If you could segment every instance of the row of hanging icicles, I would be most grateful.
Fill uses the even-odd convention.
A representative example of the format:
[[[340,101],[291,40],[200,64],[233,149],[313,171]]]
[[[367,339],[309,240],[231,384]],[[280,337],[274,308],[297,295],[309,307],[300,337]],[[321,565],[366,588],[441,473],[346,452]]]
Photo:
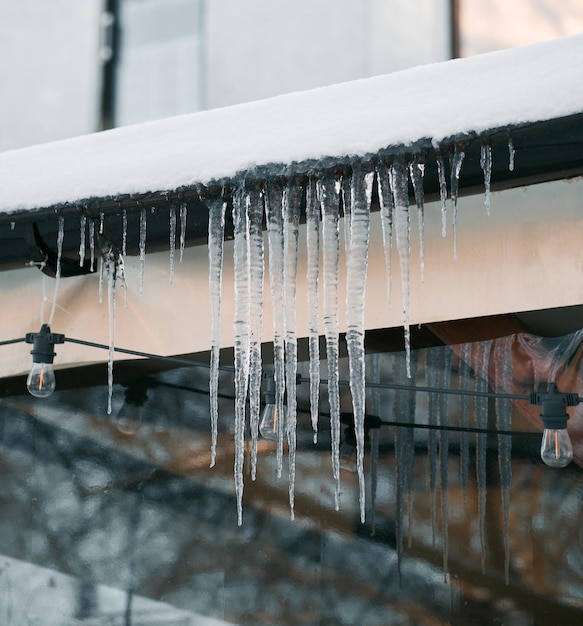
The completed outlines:
[[[343,221],[346,258],[346,335],[355,431],[360,517],[365,522],[365,479],[364,475],[365,411],[364,309],[371,207],[373,184],[377,184],[387,276],[387,307],[391,307],[392,249],[396,245],[400,272],[407,376],[411,376],[409,317],[409,262],[411,243],[409,180],[413,188],[418,217],[421,280],[424,272],[424,177],[426,165],[423,154],[374,165],[354,161],[351,175],[310,177],[302,181],[249,183],[242,175],[229,198],[224,194],[206,201],[209,210],[208,231],[209,282],[212,328],[210,371],[211,467],[215,464],[218,427],[218,395],[221,305],[226,211],[231,205],[234,228],[234,309],[235,460],[234,469],[238,524],[242,524],[243,469],[247,428],[251,437],[251,476],[255,480],[261,399],[262,367],[261,350],[264,297],[265,254],[263,226],[267,224],[267,252],[273,320],[275,403],[280,415],[287,415],[285,433],[280,429],[277,445],[277,474],[282,474],[284,436],[288,446],[290,512],[294,518],[294,497],[297,411],[296,386],[297,367],[296,288],[301,209],[305,206],[309,335],[310,410],[315,442],[318,430],[320,373],[319,335],[325,336],[331,440],[332,473],[335,481],[335,509],[340,507],[340,405],[338,308],[340,228]],[[127,210],[123,210],[121,249],[97,236],[104,232],[105,213],[97,222],[83,214],[80,219],[80,265],[84,265],[88,246],[92,271],[96,255],[100,260],[99,300],[106,282],[109,306],[108,415],[111,411],[115,342],[116,286],[125,284],[123,260],[127,243]],[[460,174],[465,153],[462,144],[456,143],[450,158],[449,197],[452,205],[453,255],[457,258],[457,209]],[[173,280],[177,234],[181,261],[185,247],[187,209],[184,203],[170,206],[170,284]],[[441,202],[442,236],[446,236],[448,188],[442,150],[435,150]],[[141,207],[139,224],[140,298],[143,294],[146,251],[147,209]],[[486,211],[490,214],[491,145],[483,142],[480,161],[484,177]],[[59,217],[56,278],[58,287],[64,232],[64,219]],[[514,170],[514,146],[508,137],[509,169]],[[319,310],[321,288],[323,311]]]

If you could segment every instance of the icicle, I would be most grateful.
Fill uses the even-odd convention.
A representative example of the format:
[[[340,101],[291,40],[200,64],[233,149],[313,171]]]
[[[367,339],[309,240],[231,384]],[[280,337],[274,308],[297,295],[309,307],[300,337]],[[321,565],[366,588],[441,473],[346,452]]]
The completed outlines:
[[[319,348],[319,276],[320,218],[316,190],[316,181],[311,177],[308,183],[306,203],[306,233],[307,255],[307,282],[308,292],[307,296],[309,327],[309,349],[310,405],[314,444],[317,443],[319,408],[320,361]]]
[[[479,431],[476,435],[476,469],[478,493],[478,514],[481,554],[482,573],[486,572],[486,556],[487,552],[486,539],[486,505],[487,483],[487,433]],[[473,345],[476,352],[474,361],[477,365],[475,383],[475,390],[479,395],[488,392],[488,378],[490,354],[490,342],[483,342]],[[478,429],[484,430],[488,429],[488,397],[476,396],[474,400],[476,425]]]
[[[389,170],[384,166],[377,167],[377,186],[380,206],[381,226],[382,231],[387,285],[387,306],[390,311],[391,304],[392,278],[392,252],[393,230],[394,201],[389,182]]]
[[[425,265],[424,252],[424,198],[423,182],[425,170],[424,156],[416,154],[409,165],[409,171],[418,211],[419,254],[421,281],[424,282],[424,263]]]
[[[250,274],[249,225],[245,194],[244,189],[238,189],[233,200],[234,246],[234,301],[235,305],[234,328],[235,404],[235,458],[234,469],[238,524],[242,525],[243,471],[245,448],[246,405],[248,390],[249,371],[250,319]]]
[[[83,267],[85,261],[86,245],[86,226],[87,220],[86,215],[80,215],[80,236],[79,259],[79,263],[80,267]]]
[[[127,214],[127,210],[123,208],[122,215],[122,257],[126,258],[127,254],[127,231],[128,225]]]
[[[377,497],[378,475],[379,444],[380,442],[380,432],[379,428],[373,428],[371,436],[371,452],[370,469],[371,491],[371,536],[374,536],[376,532],[376,507]]]
[[[460,431],[460,478],[462,489],[464,505],[467,506],[467,491],[469,472],[469,434],[467,430]],[[464,344],[461,348],[459,372],[459,389],[466,394],[469,393],[470,385],[470,372],[471,344]],[[463,430],[469,428],[469,395],[462,395],[460,401],[460,425]]]
[[[273,341],[274,363],[275,398],[276,409],[278,415],[284,415],[285,372],[284,355],[285,318],[283,285],[284,287],[284,231],[283,208],[283,190],[276,185],[266,185],[265,196],[265,210],[268,235],[268,244],[269,274],[273,316]],[[283,447],[284,425],[283,420],[278,420],[277,427],[277,476],[281,478],[283,462]]]
[[[211,309],[211,349],[209,382],[211,429],[211,467],[215,466],[218,431],[218,393],[219,371],[221,313],[222,274],[224,251],[224,235],[226,203],[222,198],[215,198],[209,204],[208,240],[209,274],[209,290]]]
[[[182,202],[180,208],[180,261],[182,264],[185,247],[186,238],[187,218],[187,204],[184,202]]]
[[[52,324],[57,304],[58,289],[60,285],[62,253],[63,249],[64,235],[64,218],[60,215],[58,218],[57,247],[57,255],[55,275],[55,282],[54,286],[51,311],[48,323],[49,327]]]
[[[438,464],[437,441],[437,430],[429,429],[428,434],[427,448],[428,456],[428,485],[430,494],[431,508],[432,538],[432,544],[434,547],[438,532],[437,513],[437,484]],[[433,389],[437,388],[438,379],[437,372],[438,365],[437,356],[437,348],[427,350],[425,369],[425,374],[426,386]],[[433,392],[428,392],[428,425],[437,427],[439,420],[438,408],[439,404],[439,397],[437,393]]]
[[[322,241],[323,263],[324,303],[324,324],[328,371],[328,391],[330,410],[332,460],[333,476],[336,482],[335,497],[335,509],[339,510],[340,484],[339,457],[340,433],[340,408],[338,363],[339,353],[338,320],[338,288],[339,272],[338,268],[339,250],[339,189],[332,177],[317,181],[317,191],[322,213]]]
[[[407,511],[407,529],[408,547],[412,547],[413,527],[414,484],[415,439],[415,431],[413,427],[406,428],[405,438],[406,442],[405,455],[406,479]],[[415,423],[416,403],[416,391],[413,389],[405,393],[406,411],[404,420],[411,424]],[[411,360],[412,379],[415,381],[417,372],[417,355],[413,352]]]
[[[108,294],[109,330],[108,369],[108,397],[107,414],[110,415],[112,411],[113,379],[113,373],[115,346],[116,299],[116,286],[119,280],[125,284],[123,260],[110,244],[106,248],[102,250],[102,264],[103,270],[107,276]]]
[[[139,287],[139,297],[142,298],[144,293],[145,261],[146,257],[146,241],[147,219],[146,209],[142,208],[140,211],[139,232],[139,258],[140,264]]]
[[[514,171],[515,163],[515,150],[512,138],[509,132],[508,137],[508,141],[509,163],[509,171]]]
[[[452,225],[453,233],[454,259],[457,260],[457,209],[459,188],[460,172],[465,153],[462,147],[457,143],[454,148],[454,152],[452,156],[451,167],[451,188],[452,210]]]
[[[296,447],[297,402],[296,395],[297,355],[296,309],[296,288],[298,253],[299,222],[303,191],[300,186],[291,182],[286,188],[284,194],[284,293],[286,330],[285,335],[285,360],[287,403],[287,432],[289,463],[289,495],[291,518],[294,518],[295,463]]]
[[[439,183],[440,190],[442,233],[442,237],[446,237],[447,231],[447,187],[445,171],[445,165],[442,153],[438,150],[436,150],[436,159]]]
[[[509,541],[510,493],[512,477],[511,455],[512,439],[511,435],[502,435],[498,434],[498,454],[501,489],[503,521],[503,537],[505,556],[505,583],[509,583],[510,548]],[[512,393],[512,363],[511,338],[502,338],[495,341],[495,388],[498,393]],[[512,427],[512,401],[505,398],[496,398],[496,426],[498,430],[510,431]]]
[[[397,159],[390,169],[390,183],[395,205],[395,229],[397,249],[399,254],[402,292],[403,320],[405,343],[407,377],[411,378],[411,369],[410,365],[411,359],[410,332],[409,321],[410,297],[410,222],[407,169],[403,160]]]
[[[176,208],[172,205],[169,210],[169,284],[173,286],[174,272],[175,249],[176,245]]]
[[[370,222],[370,209],[374,179],[374,172],[366,172],[363,167],[354,165],[351,188],[351,206],[350,242],[347,253],[346,338],[349,359],[350,385],[352,398],[357,449],[357,470],[359,482],[359,498],[361,523],[365,522],[364,438],[365,400],[366,391],[365,386],[364,334],[365,329],[364,316],[366,276],[367,271]]]
[[[103,301],[103,290],[104,278],[105,268],[103,258],[99,258],[99,271],[98,294],[98,299],[100,305]]]
[[[250,428],[252,441],[251,470],[252,481],[256,479],[257,451],[261,403],[262,360],[261,355],[261,345],[263,310],[264,256],[264,244],[262,228],[263,220],[263,199],[258,189],[251,189],[246,195],[247,212],[249,223],[249,256],[250,278],[250,343],[249,347],[250,355],[249,386]]]
[[[491,145],[482,142],[481,147],[480,163],[484,176],[484,180],[485,194],[484,203],[487,211],[487,215],[490,216],[491,205],[490,194],[492,167],[492,154]]]
[[[93,220],[89,220],[89,233],[90,255],[90,271],[94,273],[95,251],[95,224]]]
[[[440,490],[443,544],[442,542],[444,582],[448,582],[449,534],[448,474],[449,454],[449,442],[448,431],[443,427],[439,432],[439,458]],[[443,389],[449,389],[451,378],[452,353],[450,348],[446,346],[442,350],[441,366],[438,370],[439,375],[438,388]],[[440,397],[439,410],[439,422],[440,426],[444,427],[448,425],[448,417],[447,413],[448,405],[448,394],[442,393]]]
[[[350,231],[352,207],[353,198],[351,189],[352,185],[352,177],[346,175],[342,177],[341,186],[342,193],[341,196],[342,200],[341,202],[343,210],[344,241],[345,251],[348,251],[350,243],[351,231]]]

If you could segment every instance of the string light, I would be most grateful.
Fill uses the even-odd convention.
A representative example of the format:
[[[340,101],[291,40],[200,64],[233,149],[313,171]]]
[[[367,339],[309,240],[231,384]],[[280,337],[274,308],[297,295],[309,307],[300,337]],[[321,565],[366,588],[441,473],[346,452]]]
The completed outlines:
[[[467,396],[511,399],[528,401],[532,404],[542,406],[540,417],[544,427],[541,449],[541,460],[550,467],[562,468],[569,464],[573,457],[573,449],[566,427],[569,417],[565,407],[576,406],[583,401],[577,394],[560,392],[554,382],[548,384],[547,392],[534,392],[528,395],[449,389],[440,389],[393,383],[377,383],[367,382],[366,387],[371,388],[390,389]],[[54,392],[56,383],[53,365],[55,354],[54,345],[67,342],[108,350],[110,346],[89,341],[72,338],[56,333],[52,333],[48,324],[43,324],[39,333],[29,333],[23,338],[0,341],[0,346],[24,342],[33,344],[33,365],[27,378],[27,388],[32,395],[41,398],[47,397]],[[275,400],[275,385],[273,372],[265,372],[264,408],[260,422],[260,434],[267,439],[278,439],[278,429],[285,429],[284,416],[278,416]],[[484,432],[502,435],[530,435],[534,433],[436,425],[384,421],[374,416],[367,416],[376,418],[374,428],[384,425],[400,426],[412,428],[432,428],[465,432]],[[149,359],[167,361],[182,365],[204,367],[208,369],[208,365],[181,358],[164,356],[139,351],[120,348],[113,348],[116,352]],[[309,382],[309,379],[298,376],[296,383]],[[234,367],[220,366],[223,371],[234,371]],[[339,385],[348,385],[349,381],[339,381]],[[322,378],[319,383],[325,385],[329,382]]]

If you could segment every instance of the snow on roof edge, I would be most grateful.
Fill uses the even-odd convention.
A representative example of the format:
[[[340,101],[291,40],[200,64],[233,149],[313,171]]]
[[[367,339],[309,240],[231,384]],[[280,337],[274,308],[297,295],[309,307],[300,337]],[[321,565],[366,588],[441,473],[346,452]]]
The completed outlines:
[[[285,164],[369,156],[390,148],[411,146],[419,142],[439,143],[464,134],[478,135],[509,127],[568,116],[583,111],[583,81],[578,80],[575,59],[583,57],[583,35],[576,35],[533,45],[413,68],[392,74],[349,82],[219,109],[210,110],[16,150],[0,153],[0,212],[7,213],[78,202],[86,199],[171,190],[226,179],[251,169],[276,164]]]

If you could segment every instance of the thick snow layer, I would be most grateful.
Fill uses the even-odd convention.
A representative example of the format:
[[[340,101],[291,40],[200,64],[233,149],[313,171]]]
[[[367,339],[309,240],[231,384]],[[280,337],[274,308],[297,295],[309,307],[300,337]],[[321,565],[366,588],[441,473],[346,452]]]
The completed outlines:
[[[583,34],[530,46],[420,67],[396,73],[277,97],[271,99],[162,120],[0,154],[0,212],[39,208],[91,198],[176,189],[181,186],[226,178],[257,165],[333,157],[362,156],[391,146],[408,145],[425,138],[438,142],[456,135],[566,116],[583,111],[583,85],[579,68],[583,55]]]

